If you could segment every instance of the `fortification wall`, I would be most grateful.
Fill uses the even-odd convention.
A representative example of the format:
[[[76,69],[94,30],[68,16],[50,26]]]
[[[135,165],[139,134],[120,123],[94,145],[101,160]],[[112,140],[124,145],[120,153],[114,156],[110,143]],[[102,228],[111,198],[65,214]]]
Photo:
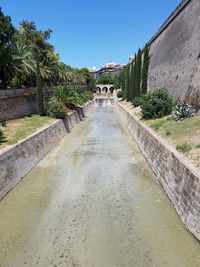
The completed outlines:
[[[200,0],[184,0],[166,21],[159,30],[148,43],[150,47],[150,63],[149,67],[148,90],[153,90],[159,87],[164,86],[169,89],[170,92],[177,102],[186,102],[195,105],[196,108],[200,108],[200,30]]]

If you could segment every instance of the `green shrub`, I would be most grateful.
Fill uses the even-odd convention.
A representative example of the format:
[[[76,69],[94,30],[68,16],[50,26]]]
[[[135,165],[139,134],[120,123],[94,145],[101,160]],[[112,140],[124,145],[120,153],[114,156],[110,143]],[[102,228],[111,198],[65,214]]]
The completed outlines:
[[[52,97],[49,101],[49,106],[47,112],[47,116],[54,118],[61,119],[63,119],[64,118],[66,114],[66,110],[63,105],[56,97]]]
[[[81,93],[81,97],[84,103],[88,101],[93,99],[93,93],[89,91]]]
[[[93,99],[93,94],[91,91],[81,92],[78,86],[70,85],[66,85],[64,86],[58,86],[54,87],[54,96],[63,106],[64,107],[66,106],[67,108],[72,109],[77,106],[81,106],[86,102],[89,100]]]
[[[195,148],[200,148],[200,144],[199,144],[195,146],[197,147]]]
[[[117,92],[117,97],[120,98],[124,97],[123,96],[123,92],[124,91],[120,90]]]
[[[0,128],[0,144],[5,138],[5,137],[3,132]]]
[[[142,111],[142,117],[146,119],[159,118],[160,118],[171,113],[174,105],[173,102],[172,98],[169,94],[168,90],[165,88],[159,88],[151,92],[150,92],[143,96],[143,99],[141,107]]]
[[[132,101],[133,105],[136,107],[141,106],[143,102],[143,98],[141,97],[135,97]]]
[[[176,149],[181,152],[184,153],[189,152],[190,151],[192,147],[189,145],[191,144],[189,144],[185,142],[186,143],[178,144],[176,145]]]

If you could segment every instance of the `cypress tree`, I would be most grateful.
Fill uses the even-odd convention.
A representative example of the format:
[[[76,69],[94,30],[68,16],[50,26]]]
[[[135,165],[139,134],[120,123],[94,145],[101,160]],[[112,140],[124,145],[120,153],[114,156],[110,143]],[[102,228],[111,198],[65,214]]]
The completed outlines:
[[[143,95],[147,93],[147,88],[148,76],[149,60],[149,51],[148,46],[146,43],[144,50],[143,64],[142,73],[142,88],[141,92]]]
[[[135,86],[136,90],[136,96],[139,97],[140,95],[141,79],[141,70],[142,56],[140,48],[138,51],[137,58],[136,74]]]
[[[125,74],[126,70],[125,67],[124,67],[121,72],[121,86],[123,93],[123,97],[127,96],[126,95],[125,80]]]
[[[43,90],[42,86],[41,75],[39,66],[39,62],[37,59],[36,79],[36,94],[37,108],[37,112],[39,115],[43,115],[44,114],[43,103]]]
[[[134,88],[133,87],[133,82],[134,76],[133,78],[134,74],[134,65],[133,61],[130,65],[130,101],[134,100],[133,99]]]
[[[137,70],[137,56],[135,53],[134,62],[133,77],[133,100],[135,98],[137,94],[136,93],[136,80],[137,76],[136,78]]]
[[[129,67],[130,66],[126,65],[125,70],[125,86],[126,98],[128,101],[129,91]]]
[[[130,101],[131,101],[131,64],[128,64],[127,67],[127,100]]]

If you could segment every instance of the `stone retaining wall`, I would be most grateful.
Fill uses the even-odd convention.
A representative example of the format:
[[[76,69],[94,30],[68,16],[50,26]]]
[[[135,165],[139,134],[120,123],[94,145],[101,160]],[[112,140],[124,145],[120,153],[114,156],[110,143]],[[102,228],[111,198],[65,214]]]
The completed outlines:
[[[0,90],[0,121],[4,120],[8,120],[22,117],[24,116],[28,116],[37,112],[36,107],[36,95],[35,88],[30,88],[28,89],[16,89]],[[43,95],[44,109],[47,109],[48,98],[49,98],[52,92],[52,88],[44,88],[43,91]]]
[[[0,121],[13,119],[25,116],[28,116],[32,114],[37,113],[36,104],[36,95],[35,88],[28,88],[24,89],[14,89],[0,90]],[[44,108],[46,111],[48,104],[48,100],[52,93],[53,88],[49,87],[50,88],[43,88],[43,100]],[[86,91],[87,89],[87,85],[79,85],[82,91]]]
[[[138,145],[153,171],[169,197],[181,219],[187,228],[200,240],[200,174],[190,162],[162,138],[158,136],[155,132],[145,125],[135,116],[128,111],[122,104],[116,101],[116,107],[123,119],[127,127],[131,134],[135,139]]]
[[[53,148],[57,145],[66,134],[68,132],[72,130],[72,128],[82,120],[84,116],[87,116],[94,106],[94,102],[90,101],[79,109],[82,110],[82,116],[78,115],[78,111],[73,111],[66,116],[65,120],[58,120],[50,125],[45,127],[23,140],[14,145],[5,148],[0,151],[0,200],[23,178],[44,156]]]

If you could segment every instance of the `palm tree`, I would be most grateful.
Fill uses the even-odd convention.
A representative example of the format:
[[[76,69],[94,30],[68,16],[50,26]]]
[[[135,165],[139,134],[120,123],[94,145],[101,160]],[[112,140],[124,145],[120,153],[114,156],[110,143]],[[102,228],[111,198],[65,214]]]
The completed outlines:
[[[41,76],[43,79],[48,85],[55,84],[57,82],[58,78],[58,64],[54,59],[50,57],[46,57],[44,61],[42,62],[40,62],[40,66]]]
[[[16,44],[12,46],[12,55],[13,67],[16,74],[19,79],[19,85],[21,88],[22,82],[22,78],[26,78],[31,76],[32,74],[36,72],[36,62],[33,58],[33,56],[28,46],[22,43],[16,42]]]

